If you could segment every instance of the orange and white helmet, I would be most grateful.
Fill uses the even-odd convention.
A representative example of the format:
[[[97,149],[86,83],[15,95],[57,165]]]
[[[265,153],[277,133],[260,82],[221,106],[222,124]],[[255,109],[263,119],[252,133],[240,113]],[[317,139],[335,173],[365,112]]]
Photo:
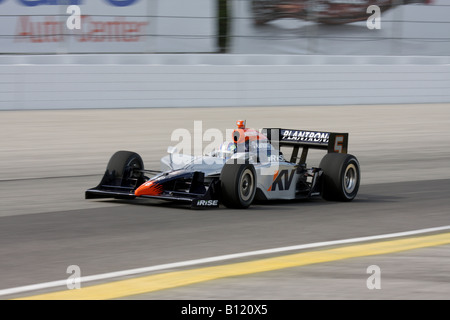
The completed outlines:
[[[245,129],[246,121],[247,120],[238,120],[237,119],[236,124],[239,130],[240,129]]]

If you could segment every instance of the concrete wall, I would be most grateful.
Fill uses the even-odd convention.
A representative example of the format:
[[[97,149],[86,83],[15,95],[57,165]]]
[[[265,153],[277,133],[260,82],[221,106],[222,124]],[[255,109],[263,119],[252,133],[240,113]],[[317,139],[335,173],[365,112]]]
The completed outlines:
[[[450,57],[314,56],[280,55],[221,55],[217,54],[193,55],[98,55],[0,56],[0,110],[37,109],[128,108],[171,107],[263,106],[278,105],[330,105],[408,103],[431,103],[450,102]]]

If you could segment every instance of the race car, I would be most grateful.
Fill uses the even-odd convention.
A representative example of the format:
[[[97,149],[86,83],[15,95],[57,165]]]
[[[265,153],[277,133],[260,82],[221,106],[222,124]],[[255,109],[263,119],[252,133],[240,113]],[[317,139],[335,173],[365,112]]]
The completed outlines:
[[[350,201],[356,197],[361,180],[360,165],[356,157],[347,153],[349,133],[328,132],[305,130],[273,128],[265,128],[260,131],[246,127],[246,121],[238,120],[230,141],[225,141],[220,147],[205,155],[197,156],[181,154],[173,147],[168,147],[168,154],[160,159],[161,170],[144,170],[144,162],[139,154],[129,151],[117,151],[110,159],[103,177],[99,185],[85,191],[85,199],[104,198],[129,199],[144,198],[186,202],[193,208],[206,208],[217,207],[221,204],[229,208],[247,209],[254,201],[287,200],[321,197],[327,200]],[[326,151],[318,167],[307,167],[306,162],[309,149],[320,149]],[[286,149],[290,154],[289,159],[285,157]]]
[[[367,20],[370,15],[366,10],[372,5],[377,5],[383,13],[388,10],[403,4],[419,3],[430,4],[433,0],[406,0],[402,1],[390,0],[319,0],[315,1],[305,0],[252,0],[251,5],[255,25],[261,25],[274,20],[285,18],[295,18],[307,21],[314,21],[326,24],[344,24],[359,21]]]

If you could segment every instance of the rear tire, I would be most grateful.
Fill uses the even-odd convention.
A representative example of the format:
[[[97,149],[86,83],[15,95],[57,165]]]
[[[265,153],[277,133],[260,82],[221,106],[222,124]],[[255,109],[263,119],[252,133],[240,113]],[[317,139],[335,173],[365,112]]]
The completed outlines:
[[[320,163],[320,167],[323,171],[322,178],[322,196],[325,200],[346,201],[352,201],[357,195],[361,179],[359,162],[355,156],[349,154],[333,153],[329,153],[324,156]]]
[[[222,169],[220,178],[221,184],[221,200],[224,205],[229,208],[235,208],[244,209],[250,206],[254,199],[256,191],[256,172],[253,165],[249,164],[240,164],[226,163]]]

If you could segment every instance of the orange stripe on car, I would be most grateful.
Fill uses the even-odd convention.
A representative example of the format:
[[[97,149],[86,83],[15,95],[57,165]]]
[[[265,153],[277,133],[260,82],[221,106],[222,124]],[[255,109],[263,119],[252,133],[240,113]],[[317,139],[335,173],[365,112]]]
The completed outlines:
[[[136,196],[140,196],[144,195],[155,196],[162,194],[163,190],[163,186],[159,184],[152,181],[150,181],[143,184],[139,187],[134,192]]]
[[[274,175],[273,180],[274,181],[275,181],[279,173],[279,170],[277,170]],[[266,191],[271,191],[272,187],[272,184],[274,183],[272,183],[268,190]]]

